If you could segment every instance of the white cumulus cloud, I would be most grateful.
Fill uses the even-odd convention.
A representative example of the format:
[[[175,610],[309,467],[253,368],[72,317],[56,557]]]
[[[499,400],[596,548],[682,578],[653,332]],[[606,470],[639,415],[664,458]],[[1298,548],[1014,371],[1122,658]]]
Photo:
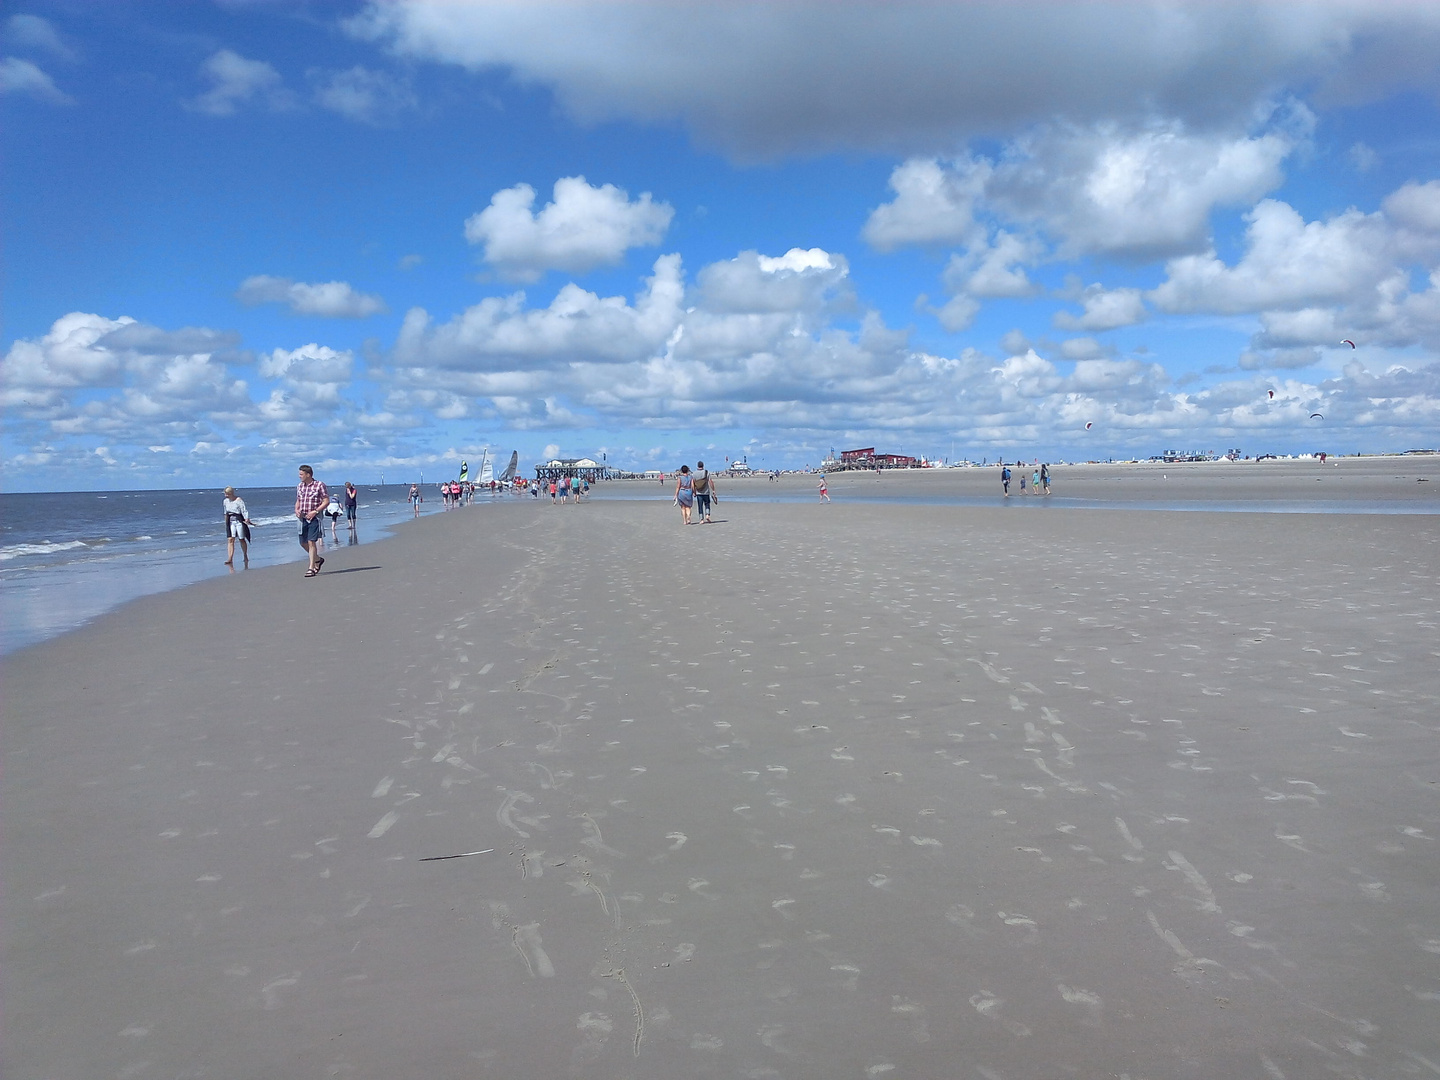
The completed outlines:
[[[72,61],[77,59],[75,51],[62,37],[51,22],[39,16],[26,13],[18,13],[6,20],[4,37],[8,45],[25,50],[43,52],[61,60]]]
[[[992,163],[983,159],[968,158],[947,165],[936,159],[911,159],[896,167],[888,180],[896,198],[872,211],[862,231],[863,238],[877,250],[888,251],[904,245],[969,244],[984,235],[984,229],[975,219],[977,204],[983,200],[987,183],[993,171]]]
[[[1153,122],[1129,130],[1107,122],[1084,128],[1049,123],[1008,142],[997,158],[913,159],[897,167],[889,180],[896,199],[874,209],[864,228],[865,239],[882,251],[903,244],[955,243],[973,247],[987,235],[980,219],[1038,231],[1067,256],[1095,253],[1136,259],[1201,250],[1208,244],[1210,215],[1217,207],[1246,206],[1282,182],[1281,162],[1306,138],[1312,119],[1298,106],[1279,114],[1269,130],[1253,135],[1196,134],[1177,121]]]
[[[258,370],[262,377],[282,380],[283,386],[272,391],[269,399],[260,406],[262,413],[270,419],[292,421],[315,415],[316,406],[332,407],[341,403],[341,388],[350,381],[354,356],[349,350],[339,350],[313,343],[291,350],[275,349],[260,358]]]
[[[1056,313],[1053,318],[1054,325],[1061,329],[1072,331],[1104,331],[1134,324],[1143,321],[1147,315],[1141,291],[1135,288],[1117,288],[1108,290],[1097,284],[1084,289],[1079,298],[1084,310],[1079,316],[1063,310]]]
[[[277,111],[294,107],[294,96],[283,86],[283,79],[275,68],[267,62],[248,59],[229,49],[222,49],[211,55],[200,66],[201,75],[211,84],[209,89],[188,102],[188,108],[214,116],[232,116],[242,107],[255,102]]]
[[[385,71],[373,70],[358,65],[347,70],[330,72],[311,71],[315,101],[321,106],[354,121],[373,124],[391,123],[403,114],[418,107],[418,100],[409,83]]]
[[[638,359],[661,347],[680,320],[682,287],[679,256],[667,255],[658,259],[646,287],[632,306],[622,297],[602,298],[571,283],[562,288],[547,309],[527,309],[524,294],[485,299],[444,324],[434,327],[428,313],[417,307],[406,314],[395,348],[396,359],[406,366],[480,370],[506,370],[513,367],[528,368],[579,361],[610,363]]]
[[[69,105],[74,103],[73,99],[58,88],[51,77],[33,62],[13,56],[0,57],[0,93],[26,95],[51,104]]]
[[[245,382],[236,379],[214,354],[215,347],[233,343],[233,335],[194,327],[170,333],[125,317],[111,319],[92,313],[74,312],[59,318],[41,338],[15,340],[0,364],[0,389],[5,407],[12,411],[12,425],[30,431],[38,423],[51,435],[106,438],[113,444],[152,445],[156,436],[177,437],[208,426],[204,415],[219,410],[245,409],[249,400]]]
[[[999,230],[991,242],[981,242],[964,253],[952,256],[944,273],[944,281],[949,288],[976,298],[1019,298],[1034,295],[1038,289],[1030,280],[1022,264],[1036,259],[1043,251],[1033,238]]]
[[[733,259],[720,261],[705,266],[697,276],[697,297],[700,309],[709,314],[816,313],[831,301],[831,291],[840,286],[848,274],[848,263],[843,257],[817,248],[808,250],[792,249],[783,256],[771,257],[752,251],[743,252]]]
[[[1266,199],[1247,214],[1246,252],[1236,266],[1227,266],[1214,252],[1182,257],[1169,262],[1167,279],[1150,294],[1155,305],[1168,312],[1206,311],[1231,314],[1277,308],[1291,308],[1356,298],[1359,291],[1371,287],[1394,270],[1392,238],[1381,216],[1350,209],[1326,221],[1307,222],[1287,203]]]
[[[123,360],[121,353],[98,344],[107,334],[136,322],[128,317],[112,320],[93,314],[74,312],[59,318],[39,340],[20,339],[13,343],[0,366],[0,383],[5,389],[7,404],[37,400],[42,395],[47,402],[55,400],[55,395],[42,393],[54,389],[117,385],[122,374]]]
[[[362,318],[387,311],[384,300],[376,295],[359,292],[346,282],[305,283],[266,275],[256,275],[243,280],[235,298],[246,304],[285,303],[295,314],[332,318]]]
[[[509,279],[534,282],[549,269],[581,273],[600,266],[618,264],[630,248],[658,244],[675,214],[670,204],[655,202],[648,191],[632,202],[625,191],[609,184],[593,188],[582,175],[556,180],[552,201],[535,214],[533,208],[537,192],[525,183],[495,193],[488,207],[465,221],[465,237],[471,244],[484,245],[483,259]]]
[[[1440,182],[1407,183],[1383,200],[1379,211],[1367,213],[1353,207],[1320,220],[1306,221],[1293,207],[1277,200],[1263,200],[1248,214],[1244,251],[1232,266],[1213,251],[1176,258],[1167,263],[1165,281],[1145,295],[1155,307],[1166,313],[1258,314],[1261,326],[1240,362],[1245,369],[1302,367],[1319,360],[1315,348],[1336,349],[1345,337],[1369,345],[1440,347]],[[1413,270],[1428,272],[1426,286],[1413,287]]]
[[[1401,227],[1430,236],[1440,234],[1440,180],[1433,180],[1423,184],[1413,182],[1407,183],[1383,201],[1382,208],[1389,219]]]

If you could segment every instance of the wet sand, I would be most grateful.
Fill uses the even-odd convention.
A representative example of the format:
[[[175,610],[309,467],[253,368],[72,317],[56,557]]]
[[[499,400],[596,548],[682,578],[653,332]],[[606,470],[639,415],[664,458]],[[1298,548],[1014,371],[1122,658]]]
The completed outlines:
[[[142,600],[4,663],[3,820],[5,1074],[9,1077],[648,1077],[910,1078],[1423,1076],[1440,1074],[1440,537],[1432,516],[1119,512],[1012,513],[1015,508],[845,504],[840,476],[834,506],[720,503],[716,525],[683,528],[669,503],[597,498],[584,506],[485,505],[417,522],[392,541],[335,552],[319,580],[271,567]]]
[[[1199,510],[1208,507],[1294,512],[1316,504],[1345,510],[1372,509],[1376,512],[1440,512],[1440,454],[1378,457],[1263,461],[1052,465],[1051,505],[1065,507],[1146,505],[1181,510]],[[831,472],[827,477],[832,499],[991,499],[1002,495],[999,466],[947,469],[903,470]],[[720,479],[721,490],[743,495],[806,492],[818,501],[817,477],[785,474],[777,483],[760,476]],[[1021,496],[1019,482],[1022,471],[1028,480],[1038,466],[1012,466],[1011,505]],[[601,489],[601,495],[655,486],[653,482],[626,482]],[[1045,501],[1027,488],[1022,501],[1027,506]]]

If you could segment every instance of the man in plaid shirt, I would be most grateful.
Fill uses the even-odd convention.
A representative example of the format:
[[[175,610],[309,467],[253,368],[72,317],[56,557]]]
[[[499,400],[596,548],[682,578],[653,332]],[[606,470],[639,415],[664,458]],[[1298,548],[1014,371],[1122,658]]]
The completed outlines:
[[[321,511],[328,505],[329,495],[325,485],[314,478],[312,466],[302,464],[299,468],[295,513],[299,523],[299,542],[309,555],[309,564],[304,577],[315,577],[325,561],[319,554],[319,546],[322,540]]]

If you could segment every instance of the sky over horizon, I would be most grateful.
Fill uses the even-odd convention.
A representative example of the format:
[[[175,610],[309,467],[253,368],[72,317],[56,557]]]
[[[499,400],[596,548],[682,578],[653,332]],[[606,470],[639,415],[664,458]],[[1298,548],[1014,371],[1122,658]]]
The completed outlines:
[[[501,459],[593,456],[632,470],[744,457],[756,467],[801,468],[851,446],[951,460],[1129,458],[1180,450],[1342,454],[1440,446],[1440,6],[1432,3],[643,3],[281,2],[113,3],[51,2],[8,4],[0,26],[0,133],[4,249],[0,376],[5,491],[288,483],[302,460],[332,479],[441,480],[487,447]]]

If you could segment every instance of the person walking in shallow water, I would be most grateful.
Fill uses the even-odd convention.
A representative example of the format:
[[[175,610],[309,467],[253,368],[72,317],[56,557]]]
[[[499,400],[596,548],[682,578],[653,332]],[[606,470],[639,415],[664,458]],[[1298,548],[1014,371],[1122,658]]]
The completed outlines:
[[[332,542],[338,544],[338,521],[343,512],[338,494],[332,492],[329,497],[329,503],[324,509],[324,514],[329,518],[332,532]],[[322,541],[323,539],[323,526],[322,528]]]
[[[223,511],[226,525],[227,541],[227,558],[224,564],[232,567],[236,542],[240,544],[244,567],[248,568],[248,544],[250,537],[250,527],[253,523],[248,519],[248,509],[233,487],[224,488]]]
[[[823,473],[820,473],[818,488],[820,502],[821,501],[828,503],[831,502],[828,492],[827,479]]]
[[[1009,498],[1009,489],[1011,477],[1011,472],[1008,466],[1002,466],[1001,479],[1002,487],[1005,497]]]
[[[1050,479],[1048,467],[1048,463],[1042,463],[1039,474],[1040,483],[1043,489],[1043,494],[1048,496],[1050,493]]]
[[[681,510],[683,524],[688,526],[691,522],[692,507],[694,500],[694,493],[693,480],[688,466],[682,465],[677,480],[675,492],[675,501]]]

